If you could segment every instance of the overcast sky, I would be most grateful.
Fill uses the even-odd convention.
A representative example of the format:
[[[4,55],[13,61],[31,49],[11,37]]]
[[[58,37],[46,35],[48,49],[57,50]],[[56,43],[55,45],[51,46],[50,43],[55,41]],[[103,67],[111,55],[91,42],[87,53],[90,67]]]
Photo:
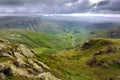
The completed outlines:
[[[120,14],[120,0],[0,0],[0,14],[6,13],[6,14],[10,13],[11,15],[11,13],[18,14],[37,14],[35,13],[40,14],[63,14],[80,13],[89,13],[110,14]]]

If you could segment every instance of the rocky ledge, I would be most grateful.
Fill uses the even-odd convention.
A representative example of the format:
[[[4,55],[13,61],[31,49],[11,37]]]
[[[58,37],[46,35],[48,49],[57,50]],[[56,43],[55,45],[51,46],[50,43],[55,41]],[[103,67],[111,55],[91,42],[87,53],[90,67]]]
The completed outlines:
[[[43,63],[36,59],[34,58],[36,57],[34,53],[26,47],[24,45],[18,44],[13,44],[5,40],[1,39],[0,40],[0,80],[9,79],[12,77],[18,76],[22,79],[23,78],[27,80],[29,79],[40,80],[38,79],[43,80],[61,80],[59,79],[58,79],[51,74],[50,71],[49,67],[47,66]]]

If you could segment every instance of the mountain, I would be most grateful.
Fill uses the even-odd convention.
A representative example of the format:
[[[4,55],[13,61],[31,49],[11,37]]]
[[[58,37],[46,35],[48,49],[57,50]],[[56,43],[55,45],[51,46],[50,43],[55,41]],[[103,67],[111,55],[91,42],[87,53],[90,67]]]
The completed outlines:
[[[56,37],[56,35],[60,39],[65,42],[67,46],[74,47],[79,44],[82,44],[89,39],[91,39],[91,37],[96,37],[97,35],[95,35],[99,32],[110,29],[114,26],[120,25],[118,24],[120,23],[108,22],[98,22],[92,23],[94,22],[80,21],[72,21],[60,20],[48,19],[37,17],[28,17],[18,16],[20,17],[14,16],[7,16],[5,17],[0,17],[0,28],[1,30],[8,29],[15,29],[28,30],[36,32],[40,32],[51,35]],[[100,36],[105,36],[102,34],[98,35]]]
[[[119,74],[120,76],[120,68],[119,70],[120,64],[120,53],[119,55],[120,49],[120,39],[101,38],[100,38],[98,39],[93,39],[85,43],[81,46],[77,46],[76,48],[69,50],[65,51],[67,50],[61,52],[57,54],[35,54],[38,55],[38,59],[41,61],[42,61],[48,65],[51,69],[53,74],[59,78],[61,78],[63,80],[118,80],[120,79]]]
[[[30,73],[35,75],[35,77],[38,76],[39,72],[42,73],[38,70],[45,70],[45,73],[39,75],[46,77],[46,74],[51,76],[55,79],[50,79],[52,80],[56,79],[53,75],[63,80],[119,80],[120,78],[120,69],[119,71],[120,63],[120,53],[119,55],[120,49],[120,40],[118,39],[112,39],[115,38],[119,38],[120,28],[118,27],[120,23],[104,22],[100,22],[92,23],[94,22],[75,21],[57,20],[53,20],[45,19],[37,17],[3,17],[1,18],[0,19],[0,38],[2,38],[10,41],[11,42],[7,42],[2,40],[1,39],[1,61],[5,61],[5,64],[2,63],[0,66],[5,65],[1,68],[1,78],[8,77],[12,75],[10,74],[14,75],[18,74],[18,76],[13,77],[9,77],[13,80],[20,78],[21,74],[25,73],[25,78],[30,76]],[[15,43],[17,43],[24,44],[25,45],[31,49],[32,50],[26,49],[24,45],[24,50],[23,49],[21,53],[21,45]],[[46,65],[50,67],[50,72],[46,66],[45,66],[40,69],[41,66],[43,66],[40,61],[44,62]],[[11,60],[11,59],[12,58],[10,65],[9,66],[7,61]],[[7,69],[7,73],[6,71],[6,67],[4,66],[8,66]],[[26,71],[30,71],[29,75]],[[3,48],[5,47],[3,46],[9,46],[7,47]],[[25,67],[20,65],[25,65]],[[2,58],[4,56],[6,57]],[[18,50],[15,49],[17,48]],[[30,52],[25,52],[28,51]],[[19,58],[17,57],[20,56]],[[22,59],[20,58],[23,57]]]
[[[49,33],[53,34],[52,33],[56,34],[55,33],[61,32],[61,30],[59,26],[54,23],[50,22],[46,20],[44,20],[39,17],[14,17],[8,16],[6,17],[1,17],[0,20],[0,29],[14,29],[12,28],[19,29],[23,29],[36,31]]]
[[[74,21],[60,20],[48,19],[37,17],[29,17],[25,16],[27,17],[19,16],[20,17],[12,16],[8,16],[4,17],[0,17],[0,29],[14,29],[12,28],[19,29],[23,29],[35,31],[39,32],[43,32],[51,34],[53,34],[65,32],[72,32],[70,31],[77,32],[78,30],[78,33],[81,28],[85,28],[90,31],[91,30],[99,30],[108,29],[114,26],[120,25],[118,24],[120,23],[110,22],[94,22],[80,21],[76,21],[72,20]]]
[[[0,80],[34,80],[32,79],[41,80],[48,80],[46,79],[53,80],[60,80],[58,79],[51,74],[50,71],[49,67],[44,64],[38,60],[37,61],[36,56],[33,52],[23,45],[19,44],[14,44],[2,39],[0,39],[0,58],[1,56],[0,61]]]
[[[8,16],[6,17],[1,17],[0,20],[0,29],[3,30],[5,30],[1,32],[1,33],[6,33],[5,31],[6,29],[18,29],[22,30],[33,31],[38,33],[40,33],[38,32],[48,34],[56,37],[61,41],[62,41],[67,44],[63,45],[65,46],[73,47],[76,46],[78,44],[80,44],[84,42],[84,40],[88,39],[88,36],[84,36],[84,35],[88,35],[89,34],[87,30],[83,27],[80,27],[80,23],[78,22],[76,22],[62,21],[48,20],[42,19],[38,17],[12,17]],[[28,43],[29,40],[25,41],[27,40],[23,41],[25,40],[21,40],[20,42],[28,45],[31,47],[36,46],[34,47],[38,47],[39,45],[35,43],[35,45],[29,44]],[[14,30],[14,31],[10,31],[13,33],[15,32],[16,34],[16,31]],[[5,36],[2,34],[3,38],[6,36],[8,35],[5,35]],[[28,34],[25,35],[26,37]],[[46,37],[41,38],[43,39]],[[24,33],[23,31],[23,36],[24,34]],[[16,37],[17,39],[17,34]],[[64,47],[67,48],[69,47]],[[58,42],[57,44],[59,44]],[[20,34],[20,31],[19,32]],[[14,37],[15,39],[15,36]],[[33,36],[32,37],[33,39]],[[49,39],[48,40],[49,42]],[[21,42],[22,41],[24,42]],[[81,42],[78,42],[79,41]]]

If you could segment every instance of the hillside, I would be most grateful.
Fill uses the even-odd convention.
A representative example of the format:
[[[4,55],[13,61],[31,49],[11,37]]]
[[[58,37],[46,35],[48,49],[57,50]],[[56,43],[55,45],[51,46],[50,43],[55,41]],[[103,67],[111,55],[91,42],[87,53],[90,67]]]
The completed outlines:
[[[54,36],[40,32],[36,32],[27,30],[10,29],[6,29],[4,30],[0,30],[0,37],[8,40],[13,43],[18,43],[23,44],[32,49],[33,48],[43,48],[45,47],[47,49],[53,49],[53,51],[57,51],[62,50],[68,47],[67,46],[67,45],[64,44],[63,40],[56,36]]]
[[[106,39],[100,38],[102,39],[93,39],[85,43],[81,46],[79,46],[75,48],[68,51],[63,51],[57,54],[39,54],[35,53],[40,57],[37,58],[41,61],[42,61],[48,65],[51,69],[53,74],[59,78],[61,78],[63,80],[120,80],[120,68],[119,70],[120,64],[120,39]]]
[[[72,48],[79,44],[83,44],[88,38],[89,40],[90,35],[89,37],[89,32],[85,30],[87,29],[82,28],[78,31],[80,32],[72,32],[74,31],[67,32],[63,32],[58,34],[54,34],[54,35],[41,32],[37,32],[28,30],[16,29],[4,29],[0,30],[0,37],[5,39],[9,40],[14,43],[16,42],[19,43],[24,44],[30,48],[37,48],[41,47],[52,48],[59,50],[67,49]]]

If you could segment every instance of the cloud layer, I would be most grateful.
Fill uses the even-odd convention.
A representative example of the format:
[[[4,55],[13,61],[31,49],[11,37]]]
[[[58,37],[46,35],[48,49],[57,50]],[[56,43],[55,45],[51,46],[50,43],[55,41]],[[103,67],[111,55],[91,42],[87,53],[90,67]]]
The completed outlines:
[[[105,13],[103,14],[107,13],[116,14],[120,14],[120,0],[0,0],[0,13],[16,13],[16,14],[20,13],[29,14],[27,13],[33,14],[37,13],[44,14],[57,14],[55,13],[59,14],[62,13],[60,14],[75,13]]]

